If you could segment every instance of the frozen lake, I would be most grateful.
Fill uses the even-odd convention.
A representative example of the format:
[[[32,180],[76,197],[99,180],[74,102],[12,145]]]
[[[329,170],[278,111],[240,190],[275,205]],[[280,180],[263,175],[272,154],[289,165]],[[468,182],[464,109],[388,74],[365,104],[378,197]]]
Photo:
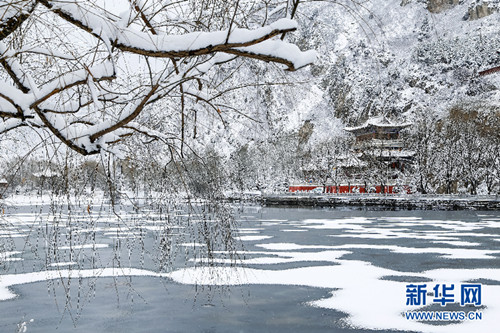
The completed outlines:
[[[63,332],[364,332],[372,330],[430,332],[496,332],[500,306],[500,213],[493,211],[374,211],[347,209],[265,208],[254,206],[232,207],[236,212],[236,222],[221,226],[206,207],[198,207],[190,213],[181,208],[160,211],[156,208],[137,213],[130,207],[123,207],[117,216],[103,206],[81,203],[70,209],[37,203],[12,202],[3,212],[0,231],[0,331],[53,332],[56,328]],[[482,313],[481,317],[466,320],[430,321],[407,319],[406,312]],[[481,301],[460,305],[462,285],[481,285]],[[409,285],[426,288],[426,302],[409,304]],[[443,292],[449,298],[442,305],[432,293],[435,286],[454,288]]]

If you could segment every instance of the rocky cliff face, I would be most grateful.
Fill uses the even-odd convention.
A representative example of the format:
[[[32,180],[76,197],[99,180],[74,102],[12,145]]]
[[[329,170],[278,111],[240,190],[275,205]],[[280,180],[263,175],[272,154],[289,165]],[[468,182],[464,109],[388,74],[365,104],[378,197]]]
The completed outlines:
[[[477,0],[476,2],[470,5],[467,11],[464,16],[463,20],[476,20],[490,15],[498,11],[500,6],[500,1],[498,0],[482,1],[484,0]],[[428,11],[436,14],[452,8],[459,4],[462,5],[464,4],[464,0],[401,0],[401,6],[405,6],[413,2],[421,2],[425,3]]]
[[[464,19],[469,20],[476,20],[490,15],[498,11],[498,1],[494,2],[483,2],[477,3],[469,7],[468,11]]]
[[[428,0],[427,4],[427,8],[430,12],[434,13],[438,13],[450,8],[454,7],[455,5],[459,4],[460,0]]]

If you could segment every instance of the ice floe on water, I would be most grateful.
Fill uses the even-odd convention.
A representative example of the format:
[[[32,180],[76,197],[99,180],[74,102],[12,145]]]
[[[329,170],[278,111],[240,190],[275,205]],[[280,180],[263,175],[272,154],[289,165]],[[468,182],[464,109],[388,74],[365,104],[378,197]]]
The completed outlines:
[[[193,242],[189,243],[183,243],[179,244],[179,246],[186,247],[206,247],[207,245],[208,244],[204,244],[197,242]]]
[[[365,230],[365,225],[369,225],[373,221],[363,217],[355,217],[357,218],[335,219],[307,219],[303,221],[304,227],[312,229],[346,229],[361,230]]]
[[[53,263],[49,264],[49,267],[58,267],[73,266],[78,264],[75,262],[55,262],[57,263]]]
[[[8,251],[6,252],[0,252],[0,265],[2,262],[13,261],[21,261],[24,259],[20,258],[14,257],[13,256],[21,254],[23,252],[17,251]]]
[[[421,221],[422,219],[421,217],[417,217],[410,216],[406,217],[383,217],[382,219],[389,222],[404,222],[417,221]]]
[[[461,246],[468,246],[470,247],[475,246],[479,246],[482,244],[480,243],[475,242],[459,241],[453,241],[439,240],[430,241],[433,243],[446,244],[447,244],[460,247]]]
[[[239,234],[257,234],[262,233],[260,232],[265,229],[261,228],[239,228],[238,231]]]
[[[66,246],[59,246],[58,249],[61,250],[74,250],[93,249],[100,249],[109,247],[109,245],[107,244],[99,244],[95,243],[97,244],[77,244]]]
[[[293,250],[316,249],[331,249],[335,250],[348,249],[360,249],[383,250],[387,250],[391,252],[405,254],[421,254],[425,253],[430,254],[435,254],[450,259],[497,259],[493,254],[500,253],[500,250],[460,249],[462,248],[446,248],[434,247],[436,248],[426,247],[419,248],[413,247],[404,247],[396,245],[357,244],[348,244],[332,246],[326,245],[300,245],[292,243],[270,243],[266,244],[258,244],[255,246],[271,250]]]
[[[23,238],[27,236],[26,234],[22,234],[13,232],[11,233],[0,235],[0,238]]]
[[[245,241],[258,241],[272,238],[272,236],[268,236],[260,235],[259,236],[253,235],[248,235],[246,236],[239,236],[240,240]]]
[[[351,251],[331,251],[309,252],[266,252],[252,251],[250,252],[245,252],[239,253],[244,259],[238,260],[238,264],[245,266],[252,265],[266,265],[299,262],[336,262],[344,255],[352,253]],[[216,259],[212,262],[219,263],[230,264],[234,263],[234,259]],[[249,255],[258,256],[254,258],[244,258]]]

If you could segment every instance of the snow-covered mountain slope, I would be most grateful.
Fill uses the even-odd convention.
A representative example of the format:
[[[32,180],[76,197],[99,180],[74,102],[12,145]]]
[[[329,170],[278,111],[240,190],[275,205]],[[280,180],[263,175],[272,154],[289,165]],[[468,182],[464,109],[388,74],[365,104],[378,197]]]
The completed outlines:
[[[479,77],[477,72],[500,65],[500,14],[498,10],[499,1],[462,1],[454,5],[448,5],[449,1],[427,1],[373,0],[358,6],[350,5],[350,15],[345,15],[349,10],[337,5],[320,3],[309,7],[304,5],[307,17],[301,20],[304,43],[318,48],[323,59],[310,71],[317,80],[312,80],[311,91],[321,90],[324,107],[333,109],[334,115],[348,122],[354,122],[371,114],[386,113],[397,115],[410,116],[415,110],[424,109],[441,114],[456,104],[486,101],[494,106],[500,106],[500,75]],[[312,107],[309,114],[314,122],[325,121],[325,112]],[[489,8],[490,15],[477,19],[477,12],[485,12],[476,8]],[[314,96],[310,103],[320,104]]]
[[[259,86],[237,92],[231,100],[244,114],[236,116],[222,132],[211,132],[216,141],[226,138],[234,147],[252,140],[267,141],[284,134],[297,133],[307,120],[314,126],[310,144],[314,145],[337,136],[344,136],[343,127],[361,122],[371,115],[383,114],[411,121],[416,113],[425,113],[442,118],[453,106],[480,104],[484,107],[500,108],[500,73],[479,77],[478,72],[500,65],[500,0],[485,1],[467,0],[463,1],[425,0],[385,0],[353,1],[343,0],[338,2],[318,1],[301,3],[297,16],[300,26],[300,30],[286,37],[304,49],[316,49],[320,55],[316,64],[292,73],[282,74],[271,66],[251,64],[236,77],[236,82],[279,83],[268,86]]]

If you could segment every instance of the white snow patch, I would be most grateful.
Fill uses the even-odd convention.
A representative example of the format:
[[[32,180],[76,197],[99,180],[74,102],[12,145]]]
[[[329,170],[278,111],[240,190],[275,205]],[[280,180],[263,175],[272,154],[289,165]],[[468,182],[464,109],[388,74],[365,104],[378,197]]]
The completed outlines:
[[[106,248],[110,246],[107,244],[77,244],[79,245],[63,246],[58,247],[59,250],[74,250],[91,249],[95,249]]]
[[[266,257],[261,257],[238,260],[238,264],[248,265],[253,264],[261,264],[265,265],[274,264],[279,264],[297,262],[337,262],[339,258],[347,254],[353,253],[350,251],[331,251],[309,252],[262,252],[254,251],[242,253],[242,254],[249,255],[266,255]],[[234,263],[234,260],[228,259],[213,259],[213,262],[218,263],[230,264]],[[203,262],[203,259],[198,260]]]
[[[482,244],[480,243],[471,242],[463,241],[449,241],[441,240],[437,240],[435,241],[431,241],[434,243],[440,243],[452,245],[457,246],[478,246]]]
[[[268,239],[273,237],[271,236],[240,236],[240,240],[245,241],[258,241]]]
[[[333,250],[352,249],[368,249],[387,250],[391,252],[405,254],[436,254],[448,259],[495,259],[496,257],[491,255],[494,254],[500,253],[500,250],[489,250],[469,249],[435,248],[425,247],[421,248],[405,247],[394,245],[357,244],[348,244],[335,246],[323,245],[301,245],[290,243],[273,243],[269,244],[259,244],[255,246],[271,250],[290,250],[313,249],[329,249]]]
[[[12,258],[12,256],[17,255],[22,253],[19,251],[8,251],[6,252],[0,252],[0,263],[2,262],[15,261],[19,261],[24,260],[21,258]],[[0,278],[1,280],[1,275]]]
[[[59,262],[55,263],[52,263],[48,266],[51,267],[57,267],[72,266],[78,264],[75,262]]]
[[[204,247],[207,245],[205,244],[194,242],[190,242],[192,243],[183,243],[179,244],[180,246],[187,247]]]

